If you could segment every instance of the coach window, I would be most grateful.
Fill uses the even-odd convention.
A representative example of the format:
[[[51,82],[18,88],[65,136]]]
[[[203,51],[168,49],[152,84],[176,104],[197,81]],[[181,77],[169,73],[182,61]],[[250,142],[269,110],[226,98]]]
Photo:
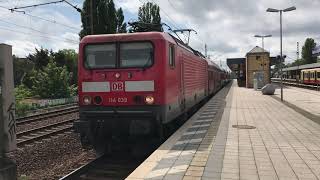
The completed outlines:
[[[320,81],[320,72],[317,72],[317,77]]]
[[[175,56],[174,49],[174,45],[169,45],[169,65],[172,67],[176,66],[175,65]]]

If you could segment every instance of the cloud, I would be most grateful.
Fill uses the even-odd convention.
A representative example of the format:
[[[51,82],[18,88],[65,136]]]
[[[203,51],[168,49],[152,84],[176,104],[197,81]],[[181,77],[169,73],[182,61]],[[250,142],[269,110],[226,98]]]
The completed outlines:
[[[5,44],[8,44],[12,46],[12,48],[13,54],[19,57],[24,57],[28,55],[30,53],[35,52],[35,48],[39,48],[38,49],[41,47],[37,44],[35,44],[29,41],[13,40],[12,40],[5,41]]]
[[[190,0],[186,1],[182,0],[148,0],[160,5],[162,21],[168,24],[174,28],[191,28],[197,31],[199,34],[191,34],[190,41],[191,46],[203,52],[204,50],[204,44],[207,44],[209,52],[218,62],[223,61],[228,57],[244,57],[247,52],[257,45],[261,46],[261,40],[253,37],[256,34],[272,34],[273,37],[265,39],[265,49],[269,50],[273,56],[279,54],[280,50],[279,29],[279,14],[275,13],[267,13],[266,9],[270,7],[281,9],[294,5],[297,7],[297,11],[283,13],[283,52],[292,58],[290,61],[296,57],[296,43],[300,41],[300,50],[306,38],[311,37],[319,40],[320,19],[318,17],[320,6],[320,0],[314,0],[295,1],[291,0],[248,0],[244,1],[234,0]],[[33,52],[34,47],[43,47],[55,50],[66,48],[78,49],[78,40],[77,35],[81,28],[80,15],[70,7],[62,4],[41,8],[34,8],[27,10],[28,13],[67,25],[65,26],[48,22],[43,20],[32,18],[22,14],[0,11],[1,20],[5,20],[28,27],[28,29],[8,24],[0,21],[0,42],[14,42],[14,52],[22,55],[28,53]],[[115,3],[117,8],[122,7],[127,20],[137,19],[138,8],[147,0],[116,0]],[[9,7],[32,4],[31,2],[41,2],[38,0],[31,1],[4,1],[1,5]],[[72,1],[81,6],[82,1],[78,0]],[[29,29],[31,28],[43,32],[42,34]],[[20,32],[14,32],[7,29],[9,29]],[[181,38],[186,38],[182,34]],[[70,28],[66,26],[75,27]]]
[[[261,46],[261,39],[257,39],[253,37],[256,34],[273,34],[272,38],[265,39],[265,49],[269,50],[273,56],[277,55],[280,51],[279,29],[279,13],[267,13],[266,9],[270,7],[272,8],[283,9],[295,5],[298,9],[295,11],[283,13],[283,52],[292,58],[288,62],[296,58],[296,43],[300,41],[300,51],[304,42],[307,37],[319,37],[320,21],[317,15],[320,8],[320,1],[312,0],[299,1],[285,0],[280,1],[276,0],[248,0],[244,1],[230,0],[221,1],[219,0],[191,0],[187,1],[181,0],[151,0],[160,5],[162,21],[178,28],[190,28],[195,29],[198,33],[197,35],[191,34],[190,45],[203,52],[204,48],[204,44],[208,44],[209,53],[219,54],[222,57],[244,57],[247,52],[257,45]],[[123,9],[133,12],[136,8],[132,5]],[[133,1],[127,0],[122,0],[121,4],[129,4]],[[138,1],[134,1],[136,6]]]
[[[76,21],[74,15],[68,11],[64,12],[64,8],[69,8],[71,7],[57,6],[58,7],[42,8],[33,8],[26,11],[28,15],[21,13],[12,13],[9,11],[1,11],[0,14],[1,17],[0,22],[0,42],[7,43],[13,45],[13,53],[18,56],[22,57],[26,56],[30,53],[33,53],[35,48],[39,48],[41,47],[54,50],[55,51],[66,48],[78,49],[79,38],[78,34],[81,28],[80,15]],[[12,3],[7,3],[4,7],[15,7],[16,5]],[[21,2],[19,6],[26,4],[32,4],[31,2],[27,3]]]

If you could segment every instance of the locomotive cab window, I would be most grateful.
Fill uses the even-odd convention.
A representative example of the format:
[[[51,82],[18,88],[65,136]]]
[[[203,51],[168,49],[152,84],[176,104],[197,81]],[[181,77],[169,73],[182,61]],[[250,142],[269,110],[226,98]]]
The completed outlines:
[[[121,43],[120,46],[120,66],[121,68],[140,67],[148,67],[152,65],[153,63],[153,56],[154,52],[152,43],[146,42],[133,42],[131,43]]]
[[[84,63],[85,67],[90,69],[95,68],[115,68],[116,66],[116,45],[114,44],[101,44],[97,45],[87,45],[85,48],[85,58]]]
[[[169,45],[169,65],[172,67],[176,66],[175,65],[175,57],[174,46],[173,45]]]

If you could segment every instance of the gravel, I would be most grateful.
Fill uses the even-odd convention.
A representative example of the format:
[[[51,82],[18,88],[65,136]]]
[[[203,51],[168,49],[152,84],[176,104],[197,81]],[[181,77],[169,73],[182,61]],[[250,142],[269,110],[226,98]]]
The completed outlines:
[[[69,173],[75,169],[95,158],[94,150],[83,150],[81,146],[78,134],[71,133],[65,133],[58,136],[47,139],[35,144],[25,146],[8,155],[16,161],[18,169],[18,177],[26,176],[26,179],[30,180],[53,179],[57,179]]]

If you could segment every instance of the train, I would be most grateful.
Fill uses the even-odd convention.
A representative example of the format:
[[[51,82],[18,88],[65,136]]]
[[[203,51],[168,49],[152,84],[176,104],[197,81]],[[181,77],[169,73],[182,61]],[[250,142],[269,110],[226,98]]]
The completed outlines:
[[[316,68],[312,69],[307,69],[301,70],[300,79],[301,82],[305,84],[315,85],[319,85],[320,83],[320,68]]]
[[[92,35],[84,37],[79,44],[78,75],[79,119],[74,122],[75,131],[80,134],[81,143],[85,147],[92,147],[99,153],[104,153],[111,145],[112,139],[116,137],[126,137],[132,135],[151,135],[163,139],[168,125],[176,119],[185,115],[198,104],[213,95],[228,82],[228,73],[200,53],[169,33],[163,32],[141,32],[135,33]]]

